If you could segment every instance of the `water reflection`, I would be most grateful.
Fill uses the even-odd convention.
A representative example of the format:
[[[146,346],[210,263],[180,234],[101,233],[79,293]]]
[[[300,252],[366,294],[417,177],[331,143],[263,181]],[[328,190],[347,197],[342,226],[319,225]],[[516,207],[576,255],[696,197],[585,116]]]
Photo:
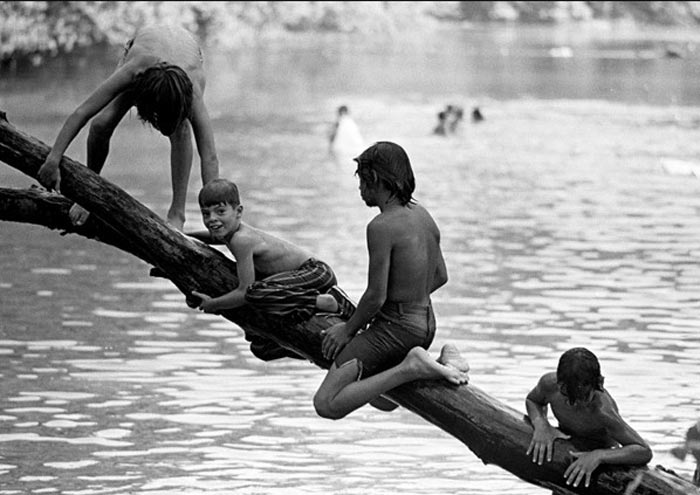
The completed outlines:
[[[349,104],[367,140],[392,139],[406,146],[417,174],[417,198],[429,207],[441,227],[451,282],[434,297],[439,326],[435,347],[454,341],[471,361],[473,384],[522,412],[524,396],[543,372],[554,368],[560,353],[571,346],[588,346],[599,356],[608,387],[626,419],[653,445],[655,460],[689,478],[693,467],[667,454],[698,416],[700,272],[696,266],[700,180],[668,174],[660,164],[667,158],[694,162],[700,154],[696,107],[634,105],[603,101],[611,91],[633,102],[643,98],[639,84],[664,85],[665,61],[644,82],[637,76],[648,61],[617,61],[611,55],[581,57],[582,44],[566,38],[530,40],[530,55],[493,58],[500,48],[522,50],[522,35],[509,31],[483,38],[466,32],[410,55],[406,46],[384,51],[371,47],[336,45],[284,54],[273,46],[251,54],[214,56],[222,70],[209,86],[224,174],[240,183],[248,221],[305,246],[333,265],[345,290],[357,298],[364,286],[367,259],[363,235],[366,223],[375,213],[360,202],[352,164],[334,163],[327,153],[327,128],[339,103]],[[240,330],[225,320],[191,311],[169,281],[149,278],[147,265],[107,246],[27,225],[0,224],[0,384],[0,493],[273,493],[416,494],[545,493],[492,466],[484,466],[463,444],[405,410],[384,414],[365,407],[339,423],[317,419],[310,400],[324,373],[308,363],[295,361],[264,363],[251,356]],[[167,156],[167,144],[133,120],[120,127],[105,174],[162,215],[168,205],[169,181],[162,162],[143,167],[147,156]],[[65,88],[92,82],[72,76],[58,87],[32,87],[52,104],[17,110],[27,97],[19,82],[1,97],[27,131],[51,138],[76,97]],[[447,138],[431,135],[435,111],[449,101],[469,103],[478,99],[488,119]],[[681,73],[682,83],[657,91],[652,103],[665,103],[690,81]],[[187,212],[188,227],[201,226],[193,184]],[[571,46],[573,57],[547,58],[552,46]],[[0,167],[3,184],[26,183]],[[418,57],[427,70],[416,75],[407,59]],[[465,55],[457,49],[467,40],[476,43]],[[82,160],[82,142],[69,152]],[[314,62],[317,57],[329,64],[322,71]],[[382,83],[379,70],[394,73]],[[571,99],[591,93],[597,100]]]

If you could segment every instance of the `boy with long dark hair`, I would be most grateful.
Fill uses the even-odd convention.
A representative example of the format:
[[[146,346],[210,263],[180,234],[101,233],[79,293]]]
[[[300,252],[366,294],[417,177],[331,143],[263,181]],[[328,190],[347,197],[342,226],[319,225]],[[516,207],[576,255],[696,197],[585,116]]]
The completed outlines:
[[[567,484],[576,487],[584,480],[586,488],[590,485],[591,477],[596,468],[602,464],[624,464],[635,465],[648,463],[652,457],[651,449],[641,436],[624,421],[619,413],[617,404],[604,387],[604,380],[597,357],[588,349],[579,347],[570,349],[561,355],[556,372],[545,373],[526,398],[526,408],[534,430],[532,439],[527,450],[527,455],[532,454],[532,461],[541,464],[552,459],[555,440],[574,437],[586,446],[586,450],[571,452],[575,459],[567,468],[564,474]],[[558,422],[558,428],[551,425],[546,417],[548,404]]]
[[[468,382],[468,366],[454,346],[446,344],[437,362],[426,352],[434,338],[435,321],[430,298],[431,293],[446,283],[447,273],[440,245],[440,231],[428,211],[412,199],[415,181],[409,158],[403,148],[392,142],[378,142],[356,157],[361,196],[368,207],[378,207],[381,211],[367,226],[366,232],[369,255],[368,285],[350,319],[326,330],[322,344],[323,356],[334,361],[314,398],[314,406],[319,416],[338,420],[368,402],[387,411],[397,406],[381,395],[395,387],[412,380],[443,378],[457,385]]]

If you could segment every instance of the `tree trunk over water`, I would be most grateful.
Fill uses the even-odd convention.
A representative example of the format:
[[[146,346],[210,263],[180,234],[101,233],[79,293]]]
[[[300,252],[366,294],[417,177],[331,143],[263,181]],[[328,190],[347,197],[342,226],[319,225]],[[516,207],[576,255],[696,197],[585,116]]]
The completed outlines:
[[[172,281],[184,295],[196,290],[211,294],[222,294],[237,285],[235,263],[204,243],[174,230],[150,210],[122,190],[75,161],[65,157],[60,164],[62,196],[36,188],[25,190],[0,189],[0,220],[35,224],[97,240],[130,253],[155,267],[161,275]],[[563,473],[572,459],[568,452],[576,449],[575,442],[558,440],[552,462],[539,467],[525,455],[532,433],[532,428],[522,413],[501,403],[472,384],[457,387],[445,381],[423,380],[405,384],[387,393],[392,400],[434,424],[461,441],[486,464],[495,464],[526,481],[562,494],[570,493],[623,494],[628,487],[637,486],[631,493],[648,495],[663,494],[683,494],[700,495],[700,491],[689,482],[662,468],[605,466],[597,470],[589,489],[566,487]],[[222,316],[240,326],[249,338],[262,336],[326,369],[332,364],[322,356],[320,331],[340,320],[333,316],[316,316],[304,325],[294,325],[255,312],[246,307],[223,312]],[[44,143],[15,129],[0,111],[0,160],[33,178],[50,150]],[[66,215],[72,202],[77,202],[92,212],[87,222],[81,227],[73,226]]]

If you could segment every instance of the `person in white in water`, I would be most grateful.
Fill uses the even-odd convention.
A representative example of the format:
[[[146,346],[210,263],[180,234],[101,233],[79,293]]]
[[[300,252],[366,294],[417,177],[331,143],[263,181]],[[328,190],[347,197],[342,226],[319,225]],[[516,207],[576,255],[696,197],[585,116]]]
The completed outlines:
[[[334,156],[355,155],[359,154],[365,147],[363,138],[357,125],[349,113],[348,107],[344,105],[337,108],[337,119],[333,126],[329,137],[330,151]]]

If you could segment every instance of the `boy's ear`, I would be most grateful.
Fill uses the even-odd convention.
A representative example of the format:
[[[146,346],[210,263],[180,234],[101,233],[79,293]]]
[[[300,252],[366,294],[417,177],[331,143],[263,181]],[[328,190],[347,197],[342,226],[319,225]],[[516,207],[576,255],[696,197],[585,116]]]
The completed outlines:
[[[244,209],[243,205],[239,204],[236,208],[236,217],[239,218],[242,216],[243,210]]]

